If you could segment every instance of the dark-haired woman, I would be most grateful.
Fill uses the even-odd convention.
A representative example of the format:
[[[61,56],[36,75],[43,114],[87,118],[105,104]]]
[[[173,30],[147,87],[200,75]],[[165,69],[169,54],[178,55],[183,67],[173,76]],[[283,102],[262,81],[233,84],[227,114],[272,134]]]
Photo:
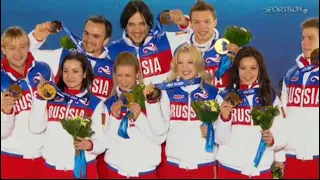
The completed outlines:
[[[258,50],[252,47],[244,47],[236,55],[231,68],[231,73],[230,86],[220,93],[223,98],[231,91],[236,91],[240,97],[241,103],[235,107],[225,100],[221,106],[221,113],[220,118],[225,121],[229,121],[232,128],[230,128],[231,137],[229,143],[219,146],[219,150],[217,156],[219,162],[218,169],[218,178],[242,178],[246,179],[251,178],[272,178],[271,167],[274,161],[275,151],[284,147],[287,140],[283,116],[280,107],[282,110],[280,101],[271,85],[266,69],[263,56]],[[275,106],[278,105],[281,115],[276,116],[270,129],[262,131],[259,125],[254,125],[251,114],[252,107],[261,106]],[[267,143],[267,147],[257,168],[254,165],[254,160],[261,138]]]
[[[104,151],[104,146],[99,147],[101,143],[94,143],[98,140],[103,139],[103,133],[101,125],[101,120],[104,109],[104,104],[100,99],[89,93],[88,88],[90,87],[93,77],[92,71],[88,61],[84,56],[77,52],[72,52],[62,61],[60,68],[61,72],[57,86],[63,96],[57,94],[54,99],[46,101],[47,100],[42,99],[41,90],[48,82],[41,80],[37,88],[38,94],[32,105],[32,111],[29,126],[32,133],[45,133],[45,139],[43,143],[43,148],[42,155],[45,161],[43,174],[43,178],[74,178],[75,160],[75,150],[85,150],[86,168],[86,176],[81,178],[97,178],[96,160],[96,156]],[[62,126],[61,119],[69,119],[77,116],[88,117],[92,120],[91,127],[95,133],[91,138],[78,138],[75,142],[73,138]],[[93,143],[99,144],[93,147]],[[70,98],[71,95],[76,98]]]

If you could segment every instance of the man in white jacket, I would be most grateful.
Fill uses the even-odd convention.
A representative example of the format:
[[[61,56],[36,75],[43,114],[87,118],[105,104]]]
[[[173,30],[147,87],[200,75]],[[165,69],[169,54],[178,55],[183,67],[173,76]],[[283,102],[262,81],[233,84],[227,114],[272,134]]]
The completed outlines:
[[[41,153],[42,143],[42,135],[32,134],[29,130],[27,116],[28,118],[31,111],[32,100],[34,99],[36,91],[36,86],[40,77],[48,80],[53,76],[50,68],[46,63],[35,61],[33,56],[29,51],[29,40],[26,32],[19,27],[15,26],[16,27],[10,27],[2,34],[1,41],[1,49],[4,55],[4,57],[1,62],[1,178],[37,178],[42,167]],[[14,98],[12,95],[19,92],[13,92],[9,89],[14,84],[20,86],[22,92],[21,97]]]
[[[102,16],[95,15],[88,18],[85,24],[83,32],[81,45],[87,55],[91,57],[90,62],[93,69],[94,77],[92,84],[90,89],[93,94],[98,97],[104,102],[110,94],[113,87],[112,71],[113,67],[113,62],[109,58],[108,51],[105,47],[108,43],[112,34],[112,25],[106,18]],[[50,65],[55,76],[60,73],[58,71],[61,60],[70,52],[68,50],[61,48],[54,50],[38,50],[40,46],[44,43],[46,39],[50,34],[51,22],[46,22],[36,26],[35,30],[29,33],[29,38],[32,40],[30,45],[34,46],[35,51],[33,51],[34,56],[40,58],[45,57],[46,62]],[[104,160],[104,154],[98,156],[98,163],[97,161],[98,168],[98,174],[102,174],[99,167],[105,167]],[[103,119],[101,124],[105,124],[104,119]],[[56,77],[56,81],[58,80]]]
[[[113,86],[112,76],[112,72],[113,64],[108,58],[108,51],[104,46],[108,44],[109,41],[112,34],[112,25],[106,18],[102,16],[98,16],[94,15],[94,16],[89,17],[85,23],[82,39],[81,46],[88,56],[93,57],[89,59],[93,68],[95,77],[92,83],[91,90],[92,93],[97,96],[104,101],[110,94]],[[29,33],[29,38],[32,40],[31,43],[32,46],[37,46],[32,50],[33,55],[37,58],[44,58],[45,62],[49,64],[55,76],[60,73],[58,71],[61,62],[65,56],[69,54],[69,50],[61,48],[54,50],[40,50],[35,48],[42,46],[46,39],[50,34],[51,22],[44,22],[44,23],[37,25],[33,31]]]
[[[284,79],[281,97],[282,102],[284,106],[291,134],[291,139],[285,148],[286,152],[286,162],[284,174],[284,178],[319,178],[319,63],[319,54],[317,54],[318,63],[312,62],[310,58],[313,50],[319,47],[319,18],[312,18],[304,21],[301,26],[302,28],[302,38],[301,45],[303,53],[296,58],[296,65],[288,71]]]

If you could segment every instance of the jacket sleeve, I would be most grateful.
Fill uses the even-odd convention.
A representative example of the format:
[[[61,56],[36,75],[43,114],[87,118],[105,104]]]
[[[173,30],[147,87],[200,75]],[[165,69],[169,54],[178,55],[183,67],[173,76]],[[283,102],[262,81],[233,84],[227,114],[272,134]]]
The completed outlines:
[[[91,127],[94,132],[94,133],[91,138],[92,144],[93,142],[93,147],[91,151],[87,152],[96,155],[98,155],[102,153],[106,150],[106,139],[107,139],[103,131],[104,131],[104,127],[102,123],[102,119],[104,115],[105,111],[105,107],[103,101],[101,101],[97,106],[95,109],[91,119],[92,121]]]
[[[165,135],[159,136],[155,136],[152,132],[151,128],[152,126],[152,122],[150,122],[152,118],[149,119],[145,114],[141,112],[139,116],[135,122],[135,126],[140,133],[147,137],[150,141],[159,145],[161,144],[165,141],[166,137]]]
[[[12,133],[14,129],[15,125],[15,122],[14,107],[12,113],[8,114],[5,114],[5,113],[1,111],[1,139],[4,139],[10,136],[11,136]],[[2,91],[1,93],[1,98],[2,96]]]
[[[180,30],[185,31],[189,33],[192,33],[193,31],[191,28],[190,22],[190,18],[189,15],[184,15],[187,20],[188,23],[187,26],[183,27],[179,25],[177,25]]]
[[[170,45],[171,54],[174,55],[175,52],[178,47],[182,44],[187,42],[188,40],[189,34],[186,32],[165,32],[165,35]]]
[[[275,158],[275,162],[285,162],[286,160],[286,151],[284,149],[280,149],[280,150],[273,152],[275,153],[274,160]]]
[[[282,106],[280,101],[278,97],[276,97],[274,104],[274,106],[278,106],[279,107],[280,115],[279,115],[275,117],[271,128],[270,127],[270,132],[271,130],[273,136],[274,142],[273,146],[269,147],[277,151],[283,148],[288,143],[289,139],[289,135],[287,122],[285,118],[284,119],[284,115],[282,112]]]
[[[104,133],[106,137],[106,146],[107,150],[109,147],[117,147],[119,143],[118,144],[119,140],[118,131],[120,124],[120,119],[115,118],[109,111],[107,107],[105,107],[106,121],[106,126],[104,130]]]
[[[282,106],[284,110],[284,113],[288,112],[287,111],[288,95],[287,87],[284,79],[283,82],[281,94],[281,98]]]
[[[48,64],[52,70],[54,75],[55,76],[56,76],[59,69],[60,60],[64,58],[69,52],[68,50],[61,48],[54,50],[37,50],[31,51],[32,54],[37,61],[42,61]]]
[[[33,100],[32,104],[31,111],[29,118],[29,128],[32,133],[39,134],[45,131],[47,126],[48,120],[47,112],[46,108],[47,106],[47,102],[46,100],[42,100],[36,97]]]
[[[147,114],[149,118],[149,124],[151,128],[151,132],[156,136],[166,136],[169,130],[170,110],[170,102],[167,94],[165,90],[161,91],[162,92],[160,102],[152,103],[148,103],[146,100],[146,106]]]
[[[232,120],[230,119],[226,121],[221,119],[221,114],[219,114],[218,118],[215,122],[214,124],[215,130],[215,142],[218,144],[222,145],[226,144],[230,141],[232,133]],[[223,98],[219,95],[217,95],[217,100],[221,108],[222,101],[223,103]]]
[[[45,38],[43,41],[40,41],[36,40],[34,36],[33,37],[34,30],[32,30],[28,35],[30,43],[29,51],[32,51],[40,49],[40,48],[44,43],[46,40]]]
[[[34,57],[37,61],[42,61],[48,64],[52,70],[55,77],[57,73],[59,68],[60,60],[64,58],[65,56],[69,54],[69,51],[66,49],[61,48],[54,50],[41,50],[39,49],[45,40],[41,42],[38,42],[34,37],[32,33],[33,33],[33,31],[28,35],[30,40],[30,51]]]

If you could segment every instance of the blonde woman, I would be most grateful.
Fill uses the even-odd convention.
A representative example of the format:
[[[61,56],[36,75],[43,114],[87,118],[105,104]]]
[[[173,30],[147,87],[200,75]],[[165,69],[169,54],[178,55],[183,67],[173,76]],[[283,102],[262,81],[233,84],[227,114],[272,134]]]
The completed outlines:
[[[105,154],[105,161],[107,165],[103,174],[101,174],[100,178],[112,179],[125,178],[153,179],[157,178],[155,169],[159,164],[161,160],[161,145],[164,141],[166,137],[156,137],[151,131],[152,124],[149,124],[150,120],[146,115],[145,112],[138,103],[130,102],[128,106],[127,101],[120,97],[124,93],[130,92],[135,85],[141,81],[141,73],[138,60],[133,54],[126,52],[119,54],[114,65],[114,80],[115,84],[113,92],[110,98],[105,103],[108,116],[106,133],[107,139],[105,142],[107,143],[107,150]],[[118,134],[119,126],[121,130],[123,126],[122,126],[128,112],[132,112],[132,117],[128,117],[126,124],[123,125],[127,127],[126,132],[127,138]]]
[[[152,129],[154,134],[161,136],[167,136],[166,143],[166,162],[163,168],[162,174],[160,176],[164,178],[215,178],[215,169],[216,164],[215,157],[217,149],[215,146],[213,152],[208,152],[205,147],[206,143],[205,135],[201,131],[202,122],[196,116],[195,112],[191,106],[191,102],[197,100],[214,100],[218,98],[218,89],[209,84],[211,78],[209,74],[205,72],[205,65],[201,54],[195,46],[186,43],[180,46],[177,50],[171,63],[171,74],[167,82],[174,82],[178,81],[183,82],[181,87],[176,87],[161,91],[162,95],[159,102],[148,102],[146,106],[147,114],[152,114],[152,122],[158,122],[157,129]],[[221,120],[215,122],[213,125],[216,134],[215,143],[219,144],[225,141],[219,137],[228,137],[221,134],[221,130],[228,125]],[[145,97],[154,91],[153,86],[147,86],[144,91]]]

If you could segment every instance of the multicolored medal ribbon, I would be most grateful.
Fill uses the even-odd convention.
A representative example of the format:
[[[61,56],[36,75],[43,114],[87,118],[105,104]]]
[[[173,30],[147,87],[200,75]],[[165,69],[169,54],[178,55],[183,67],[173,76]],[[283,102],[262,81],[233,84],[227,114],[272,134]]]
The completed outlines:
[[[63,22],[61,22],[62,26],[63,29],[68,36],[75,45],[76,45],[77,51],[85,56],[90,60],[95,61],[108,59],[106,58],[98,58],[88,55],[84,49],[81,44],[81,39],[79,38],[71,32]]]
[[[176,81],[163,83],[155,84],[154,85],[155,89],[152,94],[147,95],[147,99],[150,100],[154,100],[160,98],[161,94],[161,91],[159,90],[164,90],[173,88],[185,86],[199,84],[201,83],[201,78],[199,77],[200,78],[196,78],[189,80]]]
[[[122,101],[124,105],[125,106],[121,107],[121,114],[123,117],[123,118],[120,123],[118,131],[118,135],[123,138],[125,139],[129,139],[130,138],[127,131],[130,117],[133,115],[131,111],[128,111],[129,104],[132,102],[134,102],[134,98],[132,94],[129,92],[124,92],[120,95],[119,99],[122,100]]]

